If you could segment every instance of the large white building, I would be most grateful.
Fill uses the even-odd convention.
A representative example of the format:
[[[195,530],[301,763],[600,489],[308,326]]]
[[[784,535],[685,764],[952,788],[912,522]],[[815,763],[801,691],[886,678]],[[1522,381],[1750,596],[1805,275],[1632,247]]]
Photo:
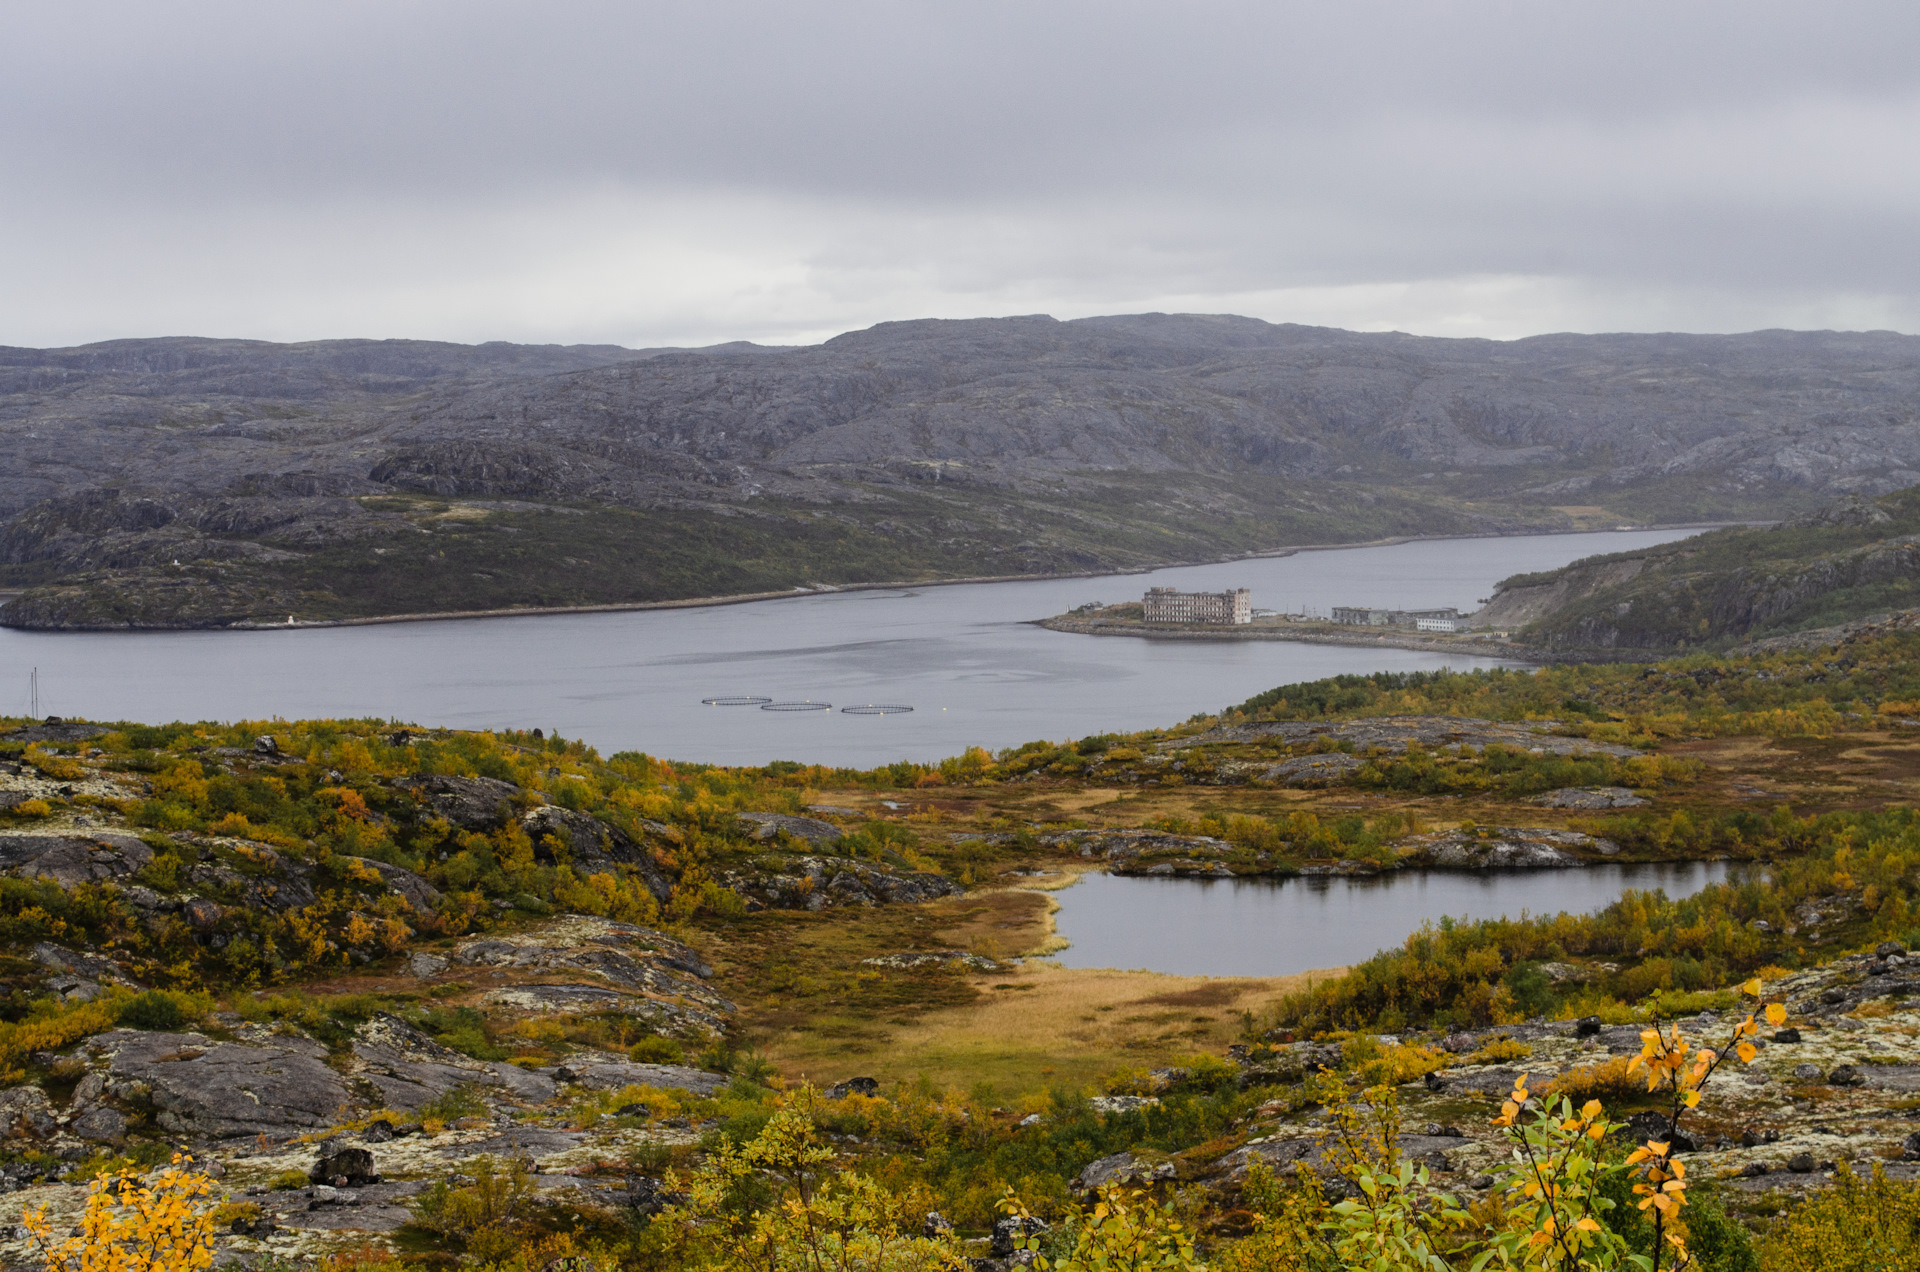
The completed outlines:
[[[1243,588],[1220,592],[1181,592],[1172,588],[1150,588],[1143,597],[1143,618],[1149,623],[1219,624],[1228,625],[1252,623],[1252,610],[1249,589]]]

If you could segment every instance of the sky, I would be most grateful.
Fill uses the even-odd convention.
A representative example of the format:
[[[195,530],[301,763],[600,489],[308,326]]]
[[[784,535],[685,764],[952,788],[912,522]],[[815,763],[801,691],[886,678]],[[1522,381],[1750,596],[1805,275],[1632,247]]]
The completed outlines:
[[[875,2],[360,0],[63,0],[0,10],[0,344],[52,346],[131,336],[384,337],[615,344],[808,343],[883,320],[1038,313],[1222,312],[1359,329],[1505,338],[1555,331],[1920,328],[1920,4],[1894,3],[1604,2],[968,0]]]

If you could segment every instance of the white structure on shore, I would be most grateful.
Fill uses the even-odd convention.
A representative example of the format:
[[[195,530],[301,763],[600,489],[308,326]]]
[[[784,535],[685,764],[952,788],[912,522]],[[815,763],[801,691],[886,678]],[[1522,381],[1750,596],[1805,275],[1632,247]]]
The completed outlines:
[[[1234,625],[1250,624],[1252,620],[1250,590],[1245,588],[1219,592],[1181,592],[1173,588],[1149,588],[1143,598],[1143,619],[1149,623],[1212,624]]]
[[[1411,610],[1397,610],[1363,607],[1335,606],[1332,611],[1332,621],[1338,624],[1408,628],[1425,632],[1461,632],[1469,629],[1469,619],[1454,608]]]

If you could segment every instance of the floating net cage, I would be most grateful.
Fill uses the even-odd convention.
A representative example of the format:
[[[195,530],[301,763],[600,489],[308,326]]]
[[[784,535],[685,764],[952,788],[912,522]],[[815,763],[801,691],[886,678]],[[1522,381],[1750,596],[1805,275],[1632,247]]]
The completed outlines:
[[[771,703],[772,699],[763,696],[745,695],[707,697],[701,700],[704,705],[729,707],[762,705]]]
[[[824,711],[832,711],[831,703],[805,701],[801,702],[774,702],[768,701],[759,707],[764,711],[797,712]]]
[[[888,715],[910,713],[915,708],[905,704],[866,704],[840,708],[843,714],[883,716]]]

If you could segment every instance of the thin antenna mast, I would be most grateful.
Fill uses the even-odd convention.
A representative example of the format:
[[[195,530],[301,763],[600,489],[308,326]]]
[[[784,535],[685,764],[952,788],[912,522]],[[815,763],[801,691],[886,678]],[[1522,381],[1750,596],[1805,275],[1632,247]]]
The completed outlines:
[[[30,717],[35,720],[41,719],[38,685],[37,666],[30,673]]]

